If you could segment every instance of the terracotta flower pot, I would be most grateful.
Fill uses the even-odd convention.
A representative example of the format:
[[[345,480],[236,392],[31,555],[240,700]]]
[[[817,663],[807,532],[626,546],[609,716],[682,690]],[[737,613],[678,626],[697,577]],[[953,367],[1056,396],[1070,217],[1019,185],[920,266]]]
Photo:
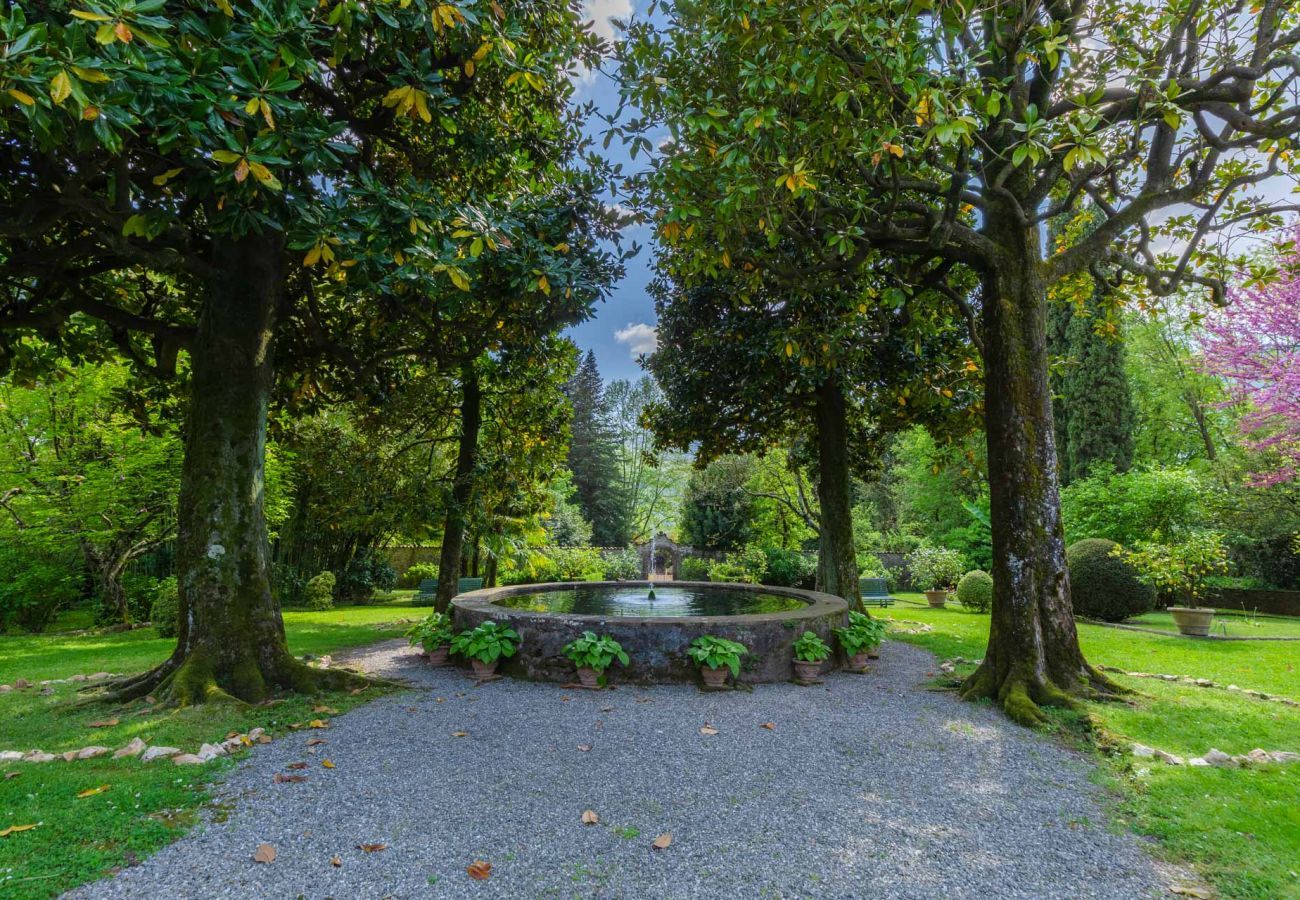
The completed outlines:
[[[577,673],[580,684],[585,688],[589,688],[593,689],[599,687],[600,672],[593,668],[584,666],[577,668]]]
[[[821,672],[822,666],[822,662],[813,662],[801,660],[794,660],[794,667],[796,680],[807,682],[816,680],[819,676]]]
[[[500,660],[495,660],[490,663],[485,663],[477,659],[472,659],[471,664],[475,677],[483,679],[493,676],[496,671]]]
[[[1191,607],[1169,607],[1168,610],[1171,614],[1181,634],[1191,636],[1208,636],[1215,610],[1211,608]]]
[[[862,652],[850,655],[848,659],[848,667],[853,670],[861,672],[867,670],[869,664],[870,656],[869,651],[862,651]]]
[[[702,678],[706,687],[721,687],[725,685],[730,671],[724,667],[712,669],[707,666],[701,666],[700,670]]]
[[[449,649],[450,644],[444,644],[429,650],[425,651],[425,656],[428,662],[431,667],[442,667],[448,665]]]
[[[930,590],[924,592],[926,598],[930,607],[935,608],[944,608],[948,596],[948,592],[944,590]]]

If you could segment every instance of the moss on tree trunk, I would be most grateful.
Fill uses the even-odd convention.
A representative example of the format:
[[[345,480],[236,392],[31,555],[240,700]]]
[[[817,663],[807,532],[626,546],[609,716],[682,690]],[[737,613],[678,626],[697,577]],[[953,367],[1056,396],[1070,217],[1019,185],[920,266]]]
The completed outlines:
[[[1080,649],[1072,610],[1061,515],[1046,338],[1046,289],[1039,273],[1040,249],[1036,232],[1021,229],[1031,246],[1012,246],[985,277],[983,291],[986,422],[993,545],[994,602],[988,647],[982,664],[963,684],[963,697],[995,699],[1014,720],[1029,725],[1044,721],[1040,705],[1071,705],[1075,697],[1117,692],[1118,688],[1086,662]]]
[[[478,441],[482,420],[482,393],[478,374],[472,362],[462,369],[461,431],[451,500],[445,519],[439,566],[439,581],[434,608],[445,613],[457,592],[467,515],[473,495],[474,475],[478,457]]]
[[[818,475],[817,488],[820,510],[820,540],[817,589],[843,598],[855,609],[862,609],[853,539],[847,440],[847,421],[843,388],[838,376],[832,375],[819,386],[816,397],[816,423],[818,450]]]
[[[282,247],[277,237],[265,234],[237,240],[214,240],[211,262],[215,274],[209,282],[191,354],[191,395],[179,500],[176,560],[180,615],[177,648],[166,662],[150,672],[110,687],[107,699],[125,699],[150,693],[163,702],[185,705],[221,699],[258,702],[277,690],[304,691],[364,682],[348,672],[311,669],[289,655],[280,609],[271,591],[268,538],[264,513],[264,468],[267,409],[272,380],[272,349],[275,312],[280,299]]]

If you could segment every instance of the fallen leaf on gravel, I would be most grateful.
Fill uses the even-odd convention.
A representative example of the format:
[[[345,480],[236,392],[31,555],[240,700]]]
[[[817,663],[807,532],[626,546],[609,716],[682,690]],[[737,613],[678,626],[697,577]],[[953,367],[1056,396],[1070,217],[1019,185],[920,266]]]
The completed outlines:
[[[699,729],[700,733],[707,736],[715,735],[719,733],[719,730],[708,724],[706,724]]]
[[[96,787],[81,791],[77,795],[78,798],[84,798],[107,792],[111,787],[111,785],[106,784]]]
[[[490,863],[482,860],[477,860],[469,865],[466,870],[470,877],[476,880],[487,880],[490,876],[492,867]]]
[[[323,759],[322,762],[322,767],[330,769],[336,768],[335,764],[329,759]]]
[[[299,783],[307,781],[307,776],[303,775],[285,775],[281,773],[275,773],[273,780],[276,783]]]
[[[600,707],[600,712],[610,712],[614,711],[615,707],[611,706]]]
[[[253,856],[255,862],[267,864],[274,862],[276,858],[276,851],[275,847],[269,844],[263,843],[258,846]]]
[[[463,737],[468,736],[468,731],[458,731],[456,732],[452,732],[451,736],[456,737]]]
[[[287,768],[297,770],[306,769],[309,765],[305,762],[296,762],[288,764]]]
[[[112,718],[105,720],[101,720],[88,723],[88,727],[93,728],[100,728],[117,726],[121,721],[117,718]]]
[[[383,851],[387,848],[387,844],[383,843],[363,843],[357,845],[357,848],[367,853],[371,853]]]
[[[324,729],[329,727],[329,723],[328,720],[314,719],[310,721],[309,726],[314,729]]]
[[[584,752],[588,752],[592,749],[592,745],[588,744],[580,744],[576,746],[578,750]]]
[[[583,824],[598,824],[599,820],[598,814],[593,810],[588,809],[582,813],[581,820]]]
[[[776,725],[772,722],[763,722],[761,727],[768,730],[775,730]]]
[[[318,705],[312,708],[313,713],[338,714],[338,710],[325,705]]]
[[[335,854],[330,860],[330,864],[335,867],[341,867],[342,863],[341,857]]]
[[[435,697],[435,702],[440,703],[444,703],[446,702],[446,698],[442,697],[437,697],[436,699]]]
[[[655,838],[651,845],[656,849],[666,849],[671,845],[673,838],[671,833],[664,833]]]
[[[314,737],[306,741],[306,746],[310,747],[319,745],[327,743],[325,739]]]
[[[0,831],[0,837],[6,837],[12,834],[31,830],[37,827],[37,824],[25,824],[23,825],[12,825]]]
[[[266,734],[258,736],[258,743],[263,744],[268,744],[272,742],[271,736]]]
[[[561,702],[570,702],[572,698],[571,697],[566,695],[561,697]]]

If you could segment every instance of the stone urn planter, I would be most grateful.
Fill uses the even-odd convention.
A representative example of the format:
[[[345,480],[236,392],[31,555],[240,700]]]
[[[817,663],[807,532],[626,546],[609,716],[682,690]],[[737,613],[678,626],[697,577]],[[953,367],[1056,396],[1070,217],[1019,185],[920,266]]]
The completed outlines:
[[[1169,607],[1168,610],[1171,614],[1181,634],[1191,636],[1208,636],[1215,610],[1211,608],[1195,607]]]
[[[945,590],[927,590],[924,593],[930,607],[935,608],[944,608],[949,593]]]
[[[719,688],[725,686],[730,671],[725,667],[721,667],[714,669],[707,666],[700,666],[701,676],[705,686],[711,688]]]
[[[822,662],[813,662],[802,660],[794,660],[795,677],[796,681],[803,682],[815,682],[819,677],[822,666]]]
[[[443,667],[448,664],[450,644],[443,644],[431,650],[426,650],[424,655],[431,667]]]
[[[478,659],[472,659],[471,662],[473,672],[476,678],[485,679],[492,677],[496,672],[498,666],[499,660],[495,660],[489,663],[485,663]]]
[[[858,672],[863,672],[867,671],[872,654],[868,650],[863,652],[850,655],[848,658],[848,668],[853,671]]]
[[[583,688],[594,689],[599,687],[600,672],[594,668],[584,666],[576,668],[579,681]]]

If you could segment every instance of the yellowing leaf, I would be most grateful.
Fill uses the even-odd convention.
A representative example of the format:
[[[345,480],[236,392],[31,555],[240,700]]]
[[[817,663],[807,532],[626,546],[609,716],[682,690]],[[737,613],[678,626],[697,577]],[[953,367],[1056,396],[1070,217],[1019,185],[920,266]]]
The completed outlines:
[[[329,724],[328,720],[314,719],[309,722],[309,727],[316,729],[321,729],[328,728]]]
[[[212,158],[218,162],[227,164],[237,162],[242,158],[240,154],[227,150],[217,150],[212,153]]]
[[[247,177],[250,170],[249,161],[245,158],[241,158],[236,166],[234,177],[237,182],[242,183]]]
[[[322,253],[322,247],[318,245],[308,251],[304,258],[303,263],[304,266],[310,266],[314,265],[320,260]]]
[[[234,12],[229,0],[214,0],[215,5],[228,17],[233,18]]]
[[[106,784],[96,787],[81,791],[77,794],[77,798],[85,798],[106,792],[111,789],[111,785]]]
[[[0,837],[7,837],[12,834],[31,830],[37,827],[37,824],[25,824],[21,825],[15,825],[9,826],[0,831]]]
[[[22,104],[28,106],[34,105],[35,101],[32,96],[16,88],[9,88],[7,92],[15,99]]]
[[[457,268],[453,267],[448,267],[447,272],[454,285],[464,291],[470,291],[470,282],[463,272]]]
[[[99,115],[99,109],[94,106],[87,106],[82,113],[82,119],[89,121],[96,119]]]
[[[183,170],[180,168],[173,168],[153,178],[152,183],[158,186],[163,186],[170,180],[180,174]]]
[[[244,108],[247,115],[252,115],[258,111],[260,100],[256,96],[247,101]]]
[[[550,284],[546,276],[539,277],[537,285],[539,290],[541,290],[543,294],[549,296],[551,292]]]
[[[118,725],[120,721],[118,718],[112,718],[108,719],[95,721],[88,723],[88,727],[93,728],[97,728],[112,727]]]
[[[134,35],[129,26],[122,22],[117,22],[113,28],[113,32],[118,39],[125,43],[129,43],[133,40]]]
[[[329,769],[336,768],[335,764],[329,759],[323,759],[322,762],[322,767]]]
[[[111,17],[103,14],[82,10],[71,10],[71,15],[81,20],[96,22],[107,22],[112,21]]]
[[[51,99],[57,104],[61,105],[71,93],[72,89],[72,82],[65,70],[55,75],[50,84],[50,89]]]

